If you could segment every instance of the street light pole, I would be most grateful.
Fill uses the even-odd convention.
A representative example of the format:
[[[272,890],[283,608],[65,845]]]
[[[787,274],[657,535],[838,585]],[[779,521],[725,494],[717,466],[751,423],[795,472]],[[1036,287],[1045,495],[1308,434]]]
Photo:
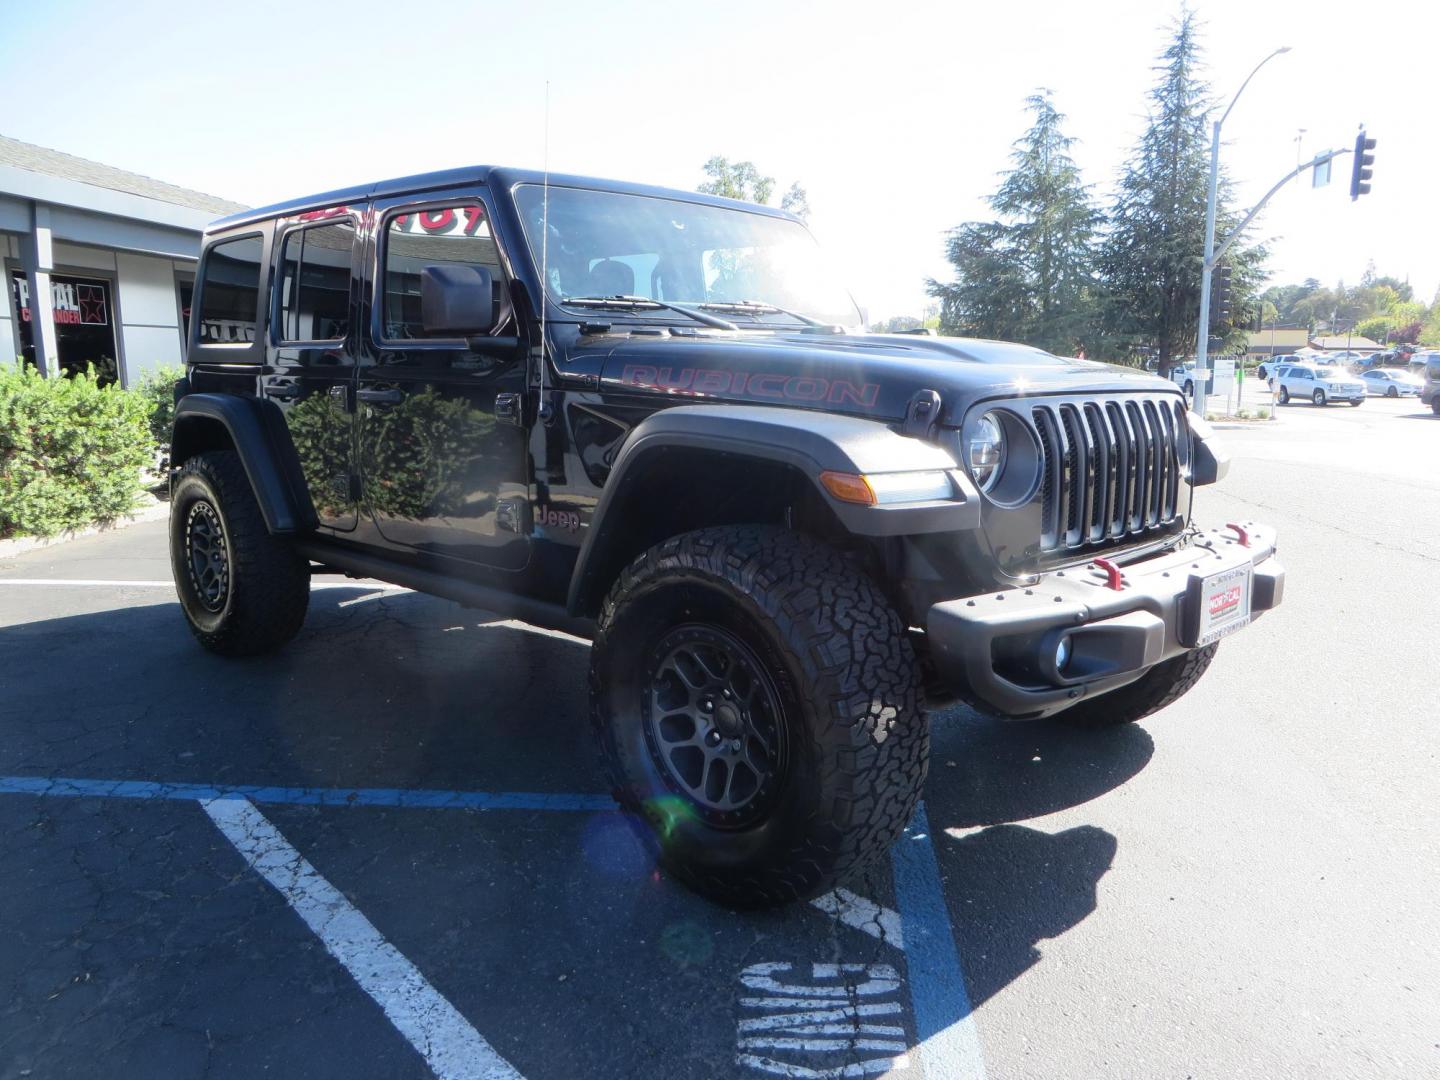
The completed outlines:
[[[1220,119],[1213,123],[1202,274],[1197,350],[1194,411],[1204,417],[1208,370],[1208,355],[1211,283],[1214,266],[1215,225],[1218,183],[1218,159],[1222,126],[1248,84],[1257,72],[1274,57],[1290,51],[1289,45],[1277,49],[1262,60],[1243,82]]]

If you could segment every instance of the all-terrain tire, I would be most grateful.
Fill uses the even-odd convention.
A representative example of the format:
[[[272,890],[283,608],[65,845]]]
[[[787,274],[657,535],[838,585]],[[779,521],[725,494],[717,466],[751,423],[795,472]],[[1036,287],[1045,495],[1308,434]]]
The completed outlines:
[[[930,741],[920,671],[904,625],[879,589],[836,550],[799,534],[766,525],[707,528],[667,540],[642,554],[620,575],[603,604],[591,654],[590,681],[593,726],[619,801],[669,874],[702,895],[733,908],[767,907],[813,897],[888,850],[911,817],[926,779]],[[688,796],[658,747],[656,726],[669,722],[656,702],[657,654],[674,635],[718,632],[738,640],[766,674],[779,715],[780,763],[747,821],[727,829],[722,814]]]
[[[1157,664],[1136,681],[1109,693],[1084,701],[1057,715],[1057,720],[1079,728],[1102,729],[1135,722],[1168,706],[1188,692],[1206,672],[1218,649],[1218,642],[1182,654]]]
[[[174,477],[170,523],[171,564],[181,605],[193,634],[205,648],[224,656],[248,656],[272,651],[290,640],[302,627],[308,606],[310,579],[308,564],[287,542],[269,533],[240,459],[233,451],[214,451],[191,457]],[[219,552],[215,570],[197,569],[192,555],[203,532],[206,545]]]

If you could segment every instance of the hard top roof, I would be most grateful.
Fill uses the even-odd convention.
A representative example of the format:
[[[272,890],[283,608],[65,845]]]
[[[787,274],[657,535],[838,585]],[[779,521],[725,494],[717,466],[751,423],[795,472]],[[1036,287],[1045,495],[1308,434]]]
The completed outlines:
[[[212,222],[206,232],[219,231],[272,218],[380,198],[488,182],[495,190],[506,190],[518,184],[544,182],[545,174],[539,170],[477,165],[384,180],[303,197],[232,214]],[[793,214],[773,207],[690,191],[575,175],[550,173],[548,182],[551,187],[574,187],[647,196],[678,199],[797,220]]]

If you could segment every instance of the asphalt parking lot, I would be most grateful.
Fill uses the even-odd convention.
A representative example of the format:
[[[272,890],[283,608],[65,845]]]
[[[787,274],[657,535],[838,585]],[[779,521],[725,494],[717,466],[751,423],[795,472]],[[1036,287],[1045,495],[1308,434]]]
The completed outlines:
[[[585,725],[585,644],[406,592],[321,577],[304,634],[278,657],[226,662],[199,651],[184,626],[169,585],[163,523],[144,524],[0,562],[0,1077],[811,1077],[1440,1077],[1440,815],[1437,629],[1440,422],[1412,401],[1373,400],[1363,408],[1291,406],[1272,424],[1224,432],[1237,458],[1226,483],[1197,496],[1202,521],[1252,517],[1278,525],[1289,578],[1285,605],[1227,643],[1199,688],[1144,724],[1094,736],[1051,724],[1000,725],[958,708],[938,714],[925,810],[889,860],[818,904],[743,916],[714,908],[661,878],[611,807]]]

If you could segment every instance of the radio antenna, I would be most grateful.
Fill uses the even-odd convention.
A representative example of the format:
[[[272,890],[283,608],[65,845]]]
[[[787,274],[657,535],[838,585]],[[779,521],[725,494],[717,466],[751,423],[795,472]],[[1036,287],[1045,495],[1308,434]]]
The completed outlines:
[[[552,412],[547,390],[548,348],[546,334],[547,293],[549,284],[548,271],[548,145],[550,84],[548,78],[545,83],[543,133],[543,148],[542,215],[541,219],[542,233],[541,286],[539,295],[540,317],[540,369],[539,388],[540,392],[539,417],[542,422],[549,422]]]

